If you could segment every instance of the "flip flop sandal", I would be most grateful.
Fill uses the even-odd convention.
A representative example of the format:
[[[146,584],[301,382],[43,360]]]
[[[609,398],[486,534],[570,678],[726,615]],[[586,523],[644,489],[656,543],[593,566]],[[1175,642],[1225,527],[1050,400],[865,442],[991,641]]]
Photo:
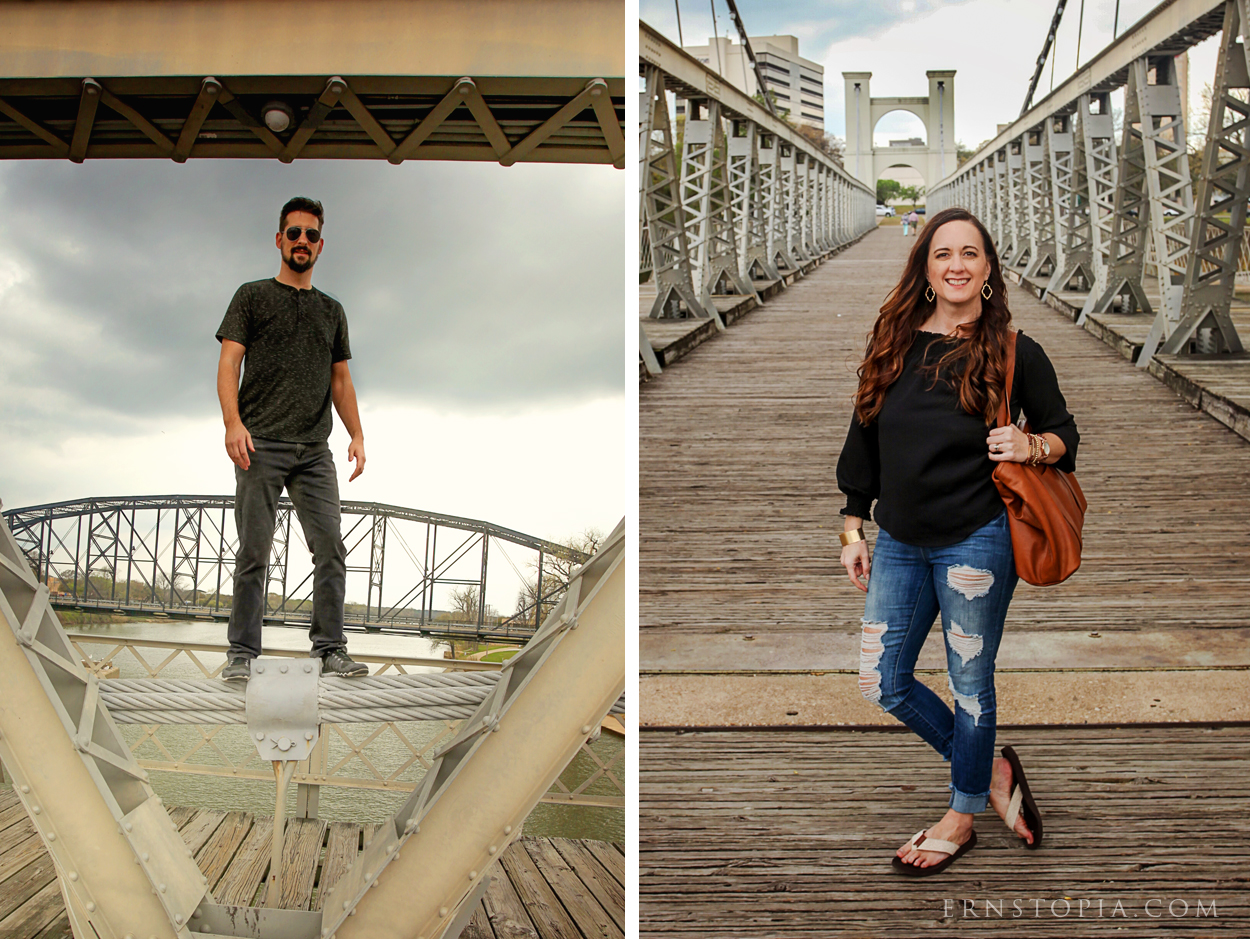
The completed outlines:
[[[1033,835],[1033,840],[1031,844],[1022,838],[1027,849],[1037,849],[1042,841],[1043,831],[1041,815],[1033,798],[1019,758],[1012,746],[1002,747],[1002,755],[1011,764],[1013,776],[1013,789],[1004,819],[1008,827],[1014,831],[1014,825],[1018,817],[1023,814],[1026,823]]]
[[[940,839],[926,837],[926,830],[921,830],[910,839],[906,846],[927,850],[946,852],[949,856],[934,865],[923,867],[904,862],[897,854],[893,859],[893,866],[897,872],[905,876],[922,877],[940,873],[975,846],[977,842],[975,830],[971,833],[967,841],[961,845],[956,843]]]

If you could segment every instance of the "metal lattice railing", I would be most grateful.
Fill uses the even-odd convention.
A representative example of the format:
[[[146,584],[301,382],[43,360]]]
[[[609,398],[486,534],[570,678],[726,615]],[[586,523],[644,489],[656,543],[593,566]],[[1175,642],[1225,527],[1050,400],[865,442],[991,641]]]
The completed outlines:
[[[302,803],[324,786],[408,793],[420,783],[439,749],[455,736],[460,720],[393,721],[328,724],[308,760],[299,762],[293,777]],[[144,769],[273,783],[272,766],[261,759],[241,724],[178,724],[118,723],[136,759]],[[128,638],[77,632],[68,635],[85,666],[102,678],[157,678],[216,679],[225,663],[226,644]],[[624,748],[620,722],[609,726],[613,732],[586,743],[543,798],[544,803],[624,809]],[[500,664],[417,656],[353,654],[354,658],[371,666],[371,676],[404,675],[435,669],[452,672],[478,671],[499,672]],[[300,657],[305,653],[266,649],[266,655]]]

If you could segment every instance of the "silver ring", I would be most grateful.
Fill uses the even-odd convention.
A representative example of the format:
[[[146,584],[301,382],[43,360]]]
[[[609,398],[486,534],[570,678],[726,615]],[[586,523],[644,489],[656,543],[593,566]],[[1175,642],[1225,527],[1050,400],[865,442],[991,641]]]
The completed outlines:
[[[993,452],[997,453],[1001,452],[999,447],[998,445],[994,445],[993,450]]]

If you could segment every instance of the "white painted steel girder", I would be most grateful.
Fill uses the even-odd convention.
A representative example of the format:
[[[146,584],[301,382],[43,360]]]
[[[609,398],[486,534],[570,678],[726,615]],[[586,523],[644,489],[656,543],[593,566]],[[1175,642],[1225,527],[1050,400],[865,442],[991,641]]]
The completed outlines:
[[[733,120],[728,138],[728,169],[733,223],[740,257],[739,269],[748,284],[757,279],[778,280],[780,276],[768,253],[767,212],[771,203],[771,194],[763,184],[759,155],[759,129],[752,120]]]
[[[123,939],[127,936],[189,937],[191,924],[207,894],[207,885],[180,836],[99,697],[99,680],[84,669],[49,603],[49,588],[37,581],[7,525],[0,525],[0,671],[0,758],[12,776],[15,789],[56,868],[72,929],[77,939]]]
[[[1079,123],[1088,189],[1087,196],[1090,209],[1090,249],[1093,267],[1093,282],[1078,319],[1078,324],[1082,326],[1089,311],[1107,289],[1111,260],[1112,231],[1115,215],[1115,195],[1118,172],[1117,152],[1109,92],[1083,94],[1079,100]]]
[[[1026,192],[1029,215],[1030,237],[1029,259],[1023,275],[1033,279],[1057,262],[1057,249],[1055,241],[1055,216],[1047,140],[1047,128],[1045,123],[1026,133],[1024,143]]]
[[[1067,267],[1068,246],[1071,230],[1074,225],[1073,214],[1076,207],[1074,196],[1076,158],[1074,137],[1070,114],[1054,114],[1045,123],[1050,185],[1051,207],[1053,218],[1054,267],[1046,289],[1051,290],[1059,289],[1071,279],[1063,276]]]

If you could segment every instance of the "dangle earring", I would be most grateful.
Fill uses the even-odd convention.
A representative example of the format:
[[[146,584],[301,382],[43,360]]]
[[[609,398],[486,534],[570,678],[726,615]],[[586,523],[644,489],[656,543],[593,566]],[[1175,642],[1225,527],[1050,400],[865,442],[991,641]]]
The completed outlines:
[[[992,299],[992,289],[987,280],[984,284],[981,293],[982,297],[986,300]]]
[[[935,298],[935,293],[931,285],[926,281],[926,289],[924,294],[926,301],[933,302]]]

